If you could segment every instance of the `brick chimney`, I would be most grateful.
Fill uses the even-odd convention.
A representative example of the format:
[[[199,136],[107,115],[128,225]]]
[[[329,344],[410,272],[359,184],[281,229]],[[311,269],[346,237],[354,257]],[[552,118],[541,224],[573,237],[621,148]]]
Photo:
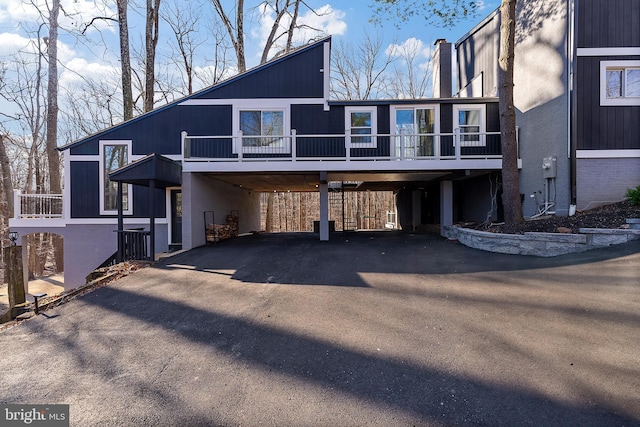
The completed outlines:
[[[435,43],[435,49],[433,57],[433,98],[448,98],[452,97],[452,44],[444,39],[438,39]]]

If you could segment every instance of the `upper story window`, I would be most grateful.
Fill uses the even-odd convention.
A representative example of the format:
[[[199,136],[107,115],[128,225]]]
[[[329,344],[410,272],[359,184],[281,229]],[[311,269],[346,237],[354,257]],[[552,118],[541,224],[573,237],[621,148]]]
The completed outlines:
[[[417,157],[434,156],[437,152],[435,138],[437,123],[436,117],[437,113],[435,106],[402,106],[400,107],[392,107],[394,122],[392,122],[392,132],[397,135],[395,145],[396,157],[412,158]]]
[[[377,146],[376,139],[377,128],[376,124],[377,122],[376,107],[345,107],[345,123],[349,133],[350,143],[352,147],[374,148]]]
[[[131,143],[128,141],[100,141],[101,155],[100,159],[101,169],[101,214],[112,214],[117,212],[117,182],[113,182],[108,178],[110,173],[128,164],[130,160],[130,155]],[[132,214],[131,197],[131,184],[123,184],[123,212],[127,214]]]
[[[457,120],[454,124],[458,133],[461,147],[482,147],[486,145],[485,134],[484,136],[485,128],[484,120],[485,114],[485,105],[456,105],[454,108],[454,120]]]
[[[640,61],[601,61],[601,85],[600,103],[602,106],[631,105],[640,105]]]
[[[280,110],[240,110],[239,115],[239,119],[240,130],[243,132],[242,145],[244,152],[262,152],[271,153],[287,149],[284,136],[284,111]]]

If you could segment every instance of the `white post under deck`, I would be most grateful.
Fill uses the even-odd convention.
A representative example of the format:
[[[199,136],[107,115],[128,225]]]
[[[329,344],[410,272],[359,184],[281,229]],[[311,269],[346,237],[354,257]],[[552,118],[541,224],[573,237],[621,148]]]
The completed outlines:
[[[328,183],[326,179],[326,173],[321,173],[321,177],[319,186],[320,200],[320,216],[319,227],[320,241],[329,241],[329,221],[328,198]]]
[[[446,236],[445,235],[444,227],[453,225],[453,188],[452,181],[440,181],[440,231],[442,236]]]

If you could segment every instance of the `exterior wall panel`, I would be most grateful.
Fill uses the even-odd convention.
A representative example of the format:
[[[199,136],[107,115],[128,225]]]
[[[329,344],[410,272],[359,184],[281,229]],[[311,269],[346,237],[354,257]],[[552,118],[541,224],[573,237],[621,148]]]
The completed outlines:
[[[70,177],[72,185],[70,189],[71,205],[71,218],[82,218],[99,217],[99,162],[70,162]]]
[[[614,57],[608,56],[606,57],[579,57],[577,61],[576,82],[577,101],[575,106],[578,120],[576,146],[580,150],[588,149],[599,150],[640,149],[640,106],[600,106],[600,60],[640,60],[640,56]]]
[[[194,97],[194,99],[202,99],[213,98],[217,99],[234,98],[322,98],[324,94],[324,72],[320,70],[324,69],[324,42],[308,49],[301,51],[298,55],[287,57],[287,60],[271,64],[267,67],[259,69],[259,73],[250,71],[227,83],[221,85]]]
[[[576,0],[578,14],[577,19],[578,25],[577,48],[620,47],[640,47],[640,0]]]

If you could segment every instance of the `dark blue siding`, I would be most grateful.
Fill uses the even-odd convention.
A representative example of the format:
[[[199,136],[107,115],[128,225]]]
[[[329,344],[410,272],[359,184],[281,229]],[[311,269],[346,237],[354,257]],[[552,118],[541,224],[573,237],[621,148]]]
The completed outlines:
[[[577,129],[577,149],[609,150],[620,149],[640,149],[640,106],[600,106],[600,60],[640,60],[640,56],[629,56],[619,57],[609,56],[605,58],[597,57],[578,57],[576,71],[576,110],[577,120],[580,125]]]
[[[71,218],[99,217],[99,162],[70,162],[70,179],[72,184],[70,189],[71,197]]]
[[[286,57],[282,61],[271,63],[266,66],[247,73],[195,96],[194,99],[213,98],[217,99],[252,98],[322,98],[324,94],[324,72],[320,71],[324,68],[324,42],[301,51],[297,54]]]
[[[640,0],[578,0],[577,5],[577,48],[614,47],[635,47],[640,46]]]
[[[133,197],[134,201],[133,208],[134,210],[133,217],[145,218],[149,218],[151,213],[150,209],[151,197],[151,189],[143,186],[133,185]],[[165,189],[157,188],[155,190],[155,217],[166,217],[166,193]]]
[[[334,138],[299,138],[297,144],[297,157],[313,157],[317,156],[326,157],[345,157],[344,128],[344,107],[331,107],[330,111],[324,111],[323,105],[291,105],[291,124],[293,129],[296,129],[298,135],[329,135],[336,134],[341,136]]]
[[[141,117],[117,127],[110,131],[106,131],[78,146],[71,148],[71,155],[99,155],[99,140],[132,140],[133,155],[144,155],[152,153],[165,154],[181,154],[181,132],[185,131],[193,135],[231,135],[231,122],[232,106],[190,106],[172,105],[172,106]]]

